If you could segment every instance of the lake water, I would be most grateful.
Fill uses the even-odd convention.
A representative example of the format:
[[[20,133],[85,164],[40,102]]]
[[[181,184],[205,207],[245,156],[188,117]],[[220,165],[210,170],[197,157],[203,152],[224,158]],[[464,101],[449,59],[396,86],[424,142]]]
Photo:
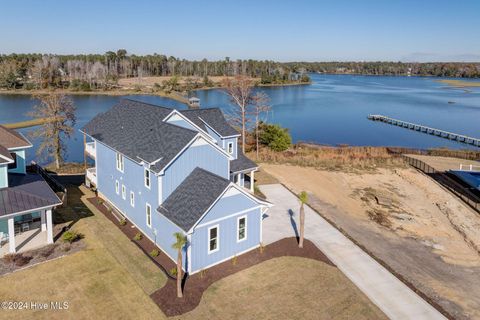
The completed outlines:
[[[272,109],[267,121],[289,128],[294,141],[304,141],[330,145],[346,144],[351,145],[400,146],[420,148],[445,147],[456,148],[469,148],[468,146],[447,140],[385,124],[367,120],[367,114],[382,114],[404,120],[475,137],[480,138],[480,87],[467,90],[451,88],[437,82],[437,78],[364,76],[344,75],[321,75],[313,74],[312,85],[260,88],[270,96]],[[98,113],[106,111],[123,97],[96,95],[92,96],[73,96],[77,109],[77,129],[80,128]],[[28,119],[27,114],[35,103],[29,96],[0,95],[0,123],[14,122]],[[218,90],[197,91],[203,107],[219,107],[225,110],[230,109],[228,96]],[[67,161],[83,161],[83,139],[78,130],[68,146]],[[166,98],[144,95],[136,95],[131,98],[168,107],[185,108],[183,104]],[[29,152],[29,160],[35,157],[34,152]],[[27,134],[31,129],[24,129]]]

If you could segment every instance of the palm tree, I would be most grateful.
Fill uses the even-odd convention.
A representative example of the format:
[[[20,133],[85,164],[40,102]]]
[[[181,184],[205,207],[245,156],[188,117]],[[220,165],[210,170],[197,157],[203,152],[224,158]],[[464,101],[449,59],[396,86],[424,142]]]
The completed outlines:
[[[177,232],[173,234],[176,240],[176,241],[172,246],[172,248],[177,250],[178,251],[177,264],[177,297],[182,299],[183,295],[181,286],[182,280],[182,250],[185,245],[187,241],[186,236],[179,232]]]
[[[299,244],[299,248],[303,248],[304,234],[305,215],[304,208],[304,204],[307,203],[308,199],[308,197],[307,192],[303,191],[298,195],[298,196],[301,203],[300,212],[300,231]]]

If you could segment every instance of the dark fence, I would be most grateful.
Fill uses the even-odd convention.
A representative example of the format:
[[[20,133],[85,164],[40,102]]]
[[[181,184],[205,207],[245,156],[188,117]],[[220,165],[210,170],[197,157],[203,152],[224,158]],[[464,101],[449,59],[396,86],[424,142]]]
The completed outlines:
[[[65,204],[66,206],[67,196],[67,191],[66,187],[61,184],[44,169],[39,165],[33,161],[32,161],[29,169],[43,177],[43,178],[52,189],[54,192],[61,195],[61,200],[64,206]]]
[[[480,198],[475,194],[468,188],[464,186],[450,177],[446,173],[438,171],[424,162],[418,159],[413,158],[405,155],[401,155],[404,160],[410,165],[415,168],[427,174],[433,178],[462,200],[468,205],[480,213]]]

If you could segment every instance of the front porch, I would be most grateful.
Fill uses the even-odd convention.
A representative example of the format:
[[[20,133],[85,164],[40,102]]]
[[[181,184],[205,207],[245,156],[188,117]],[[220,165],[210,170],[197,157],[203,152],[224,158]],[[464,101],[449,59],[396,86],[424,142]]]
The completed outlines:
[[[4,254],[21,252],[30,250],[53,243],[53,233],[52,208],[35,212],[14,214],[7,217],[0,218],[0,257],[6,255]]]
[[[252,170],[254,171],[250,171],[234,173],[231,176],[231,181],[240,186],[243,187],[248,190],[252,193],[254,193],[254,172],[257,170]]]

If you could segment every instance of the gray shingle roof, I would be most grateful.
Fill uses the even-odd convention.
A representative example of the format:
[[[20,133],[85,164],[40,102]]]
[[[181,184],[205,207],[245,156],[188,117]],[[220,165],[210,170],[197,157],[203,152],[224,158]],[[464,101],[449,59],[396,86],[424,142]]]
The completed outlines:
[[[29,147],[32,145],[31,144],[23,135],[12,129],[9,129],[1,125],[0,126],[0,145],[8,149],[13,148],[25,147]]]
[[[174,191],[157,210],[166,217],[186,232],[191,229],[206,211],[225,190],[230,183],[230,181],[205,170],[197,167]]]
[[[231,161],[230,164],[230,170],[232,173],[244,171],[246,170],[258,168],[258,165],[254,162],[248,158],[239,150],[237,155],[237,159]]]
[[[205,122],[218,133],[222,136],[226,137],[227,136],[240,135],[226,120],[221,110],[217,108],[209,108],[205,109],[192,109],[179,111],[198,126],[205,130]]]
[[[36,174],[27,174],[23,175],[19,174],[9,174],[9,187],[0,189],[0,216],[6,215],[29,210],[34,210],[38,208],[52,206],[60,205],[61,201],[44,180],[42,177]]]
[[[173,109],[153,105],[141,102],[125,99],[106,112],[98,115],[83,127],[83,131],[91,136],[95,139],[120,152],[131,159],[138,162],[144,160],[151,163],[161,158],[152,168],[153,171],[159,172],[193,139],[197,132],[171,124],[162,121]]]

